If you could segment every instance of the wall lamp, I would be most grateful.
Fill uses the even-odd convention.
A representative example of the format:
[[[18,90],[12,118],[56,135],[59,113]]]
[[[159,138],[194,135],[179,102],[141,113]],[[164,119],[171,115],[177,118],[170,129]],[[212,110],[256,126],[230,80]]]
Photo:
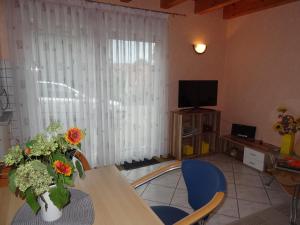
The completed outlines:
[[[193,46],[196,53],[199,54],[203,54],[206,50],[206,44],[200,43],[196,44],[193,45]]]

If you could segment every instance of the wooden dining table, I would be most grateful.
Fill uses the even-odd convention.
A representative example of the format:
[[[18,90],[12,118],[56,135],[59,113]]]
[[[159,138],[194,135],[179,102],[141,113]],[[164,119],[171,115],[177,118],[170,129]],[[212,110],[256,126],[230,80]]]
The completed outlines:
[[[145,202],[138,195],[121,174],[115,166],[108,166],[86,171],[85,179],[76,179],[74,188],[82,191],[90,195],[93,203],[95,216],[94,225],[163,225],[161,221]],[[14,194],[9,191],[7,187],[2,187],[0,190],[0,225],[10,225],[17,211],[24,203],[24,201],[14,196]]]

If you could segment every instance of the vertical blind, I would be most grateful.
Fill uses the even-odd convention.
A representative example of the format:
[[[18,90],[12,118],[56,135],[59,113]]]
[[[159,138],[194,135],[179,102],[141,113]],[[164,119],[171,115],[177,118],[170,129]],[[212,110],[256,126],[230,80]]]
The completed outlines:
[[[11,45],[16,74],[16,94],[19,108],[21,133],[24,141],[43,129],[52,121],[59,121],[66,127],[76,126],[86,129],[87,134],[82,148],[88,159],[92,165],[105,165],[138,159],[148,158],[166,153],[167,147],[167,95],[166,83],[167,73],[166,69],[167,41],[167,17],[161,14],[100,4],[89,3],[78,0],[67,1],[51,0],[13,0],[7,2],[10,6],[10,15]]]

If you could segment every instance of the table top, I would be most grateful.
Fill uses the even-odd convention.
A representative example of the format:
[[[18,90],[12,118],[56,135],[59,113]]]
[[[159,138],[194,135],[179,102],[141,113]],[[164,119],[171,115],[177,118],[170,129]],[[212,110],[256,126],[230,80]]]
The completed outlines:
[[[108,166],[95,169],[86,172],[86,177],[83,179],[76,179],[75,184],[75,188],[80,190],[89,194],[93,202],[95,213],[95,225],[153,225],[160,225],[164,224],[160,220],[143,200],[138,196],[130,185],[126,181],[119,172],[115,166]],[[18,209],[24,202],[20,199],[15,197],[13,193],[10,193],[7,187],[3,188],[0,188],[0,197],[1,201],[0,208],[0,225],[9,225]]]
[[[300,183],[300,173],[293,172],[287,171],[276,169],[276,170],[272,172],[272,174],[275,178],[280,184],[288,186],[292,186],[299,185]]]

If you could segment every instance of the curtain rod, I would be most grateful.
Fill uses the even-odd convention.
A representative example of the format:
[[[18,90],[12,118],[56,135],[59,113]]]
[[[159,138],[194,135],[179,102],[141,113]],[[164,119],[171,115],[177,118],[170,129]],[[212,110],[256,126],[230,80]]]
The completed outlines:
[[[112,6],[116,6],[128,8],[133,9],[135,9],[147,11],[160,13],[167,14],[175,16],[181,16],[185,17],[187,15],[185,14],[176,13],[161,11],[157,10],[145,9],[137,7],[127,6],[121,5],[110,3],[104,2],[93,0],[85,0],[85,1],[93,3],[97,3],[104,4]]]

